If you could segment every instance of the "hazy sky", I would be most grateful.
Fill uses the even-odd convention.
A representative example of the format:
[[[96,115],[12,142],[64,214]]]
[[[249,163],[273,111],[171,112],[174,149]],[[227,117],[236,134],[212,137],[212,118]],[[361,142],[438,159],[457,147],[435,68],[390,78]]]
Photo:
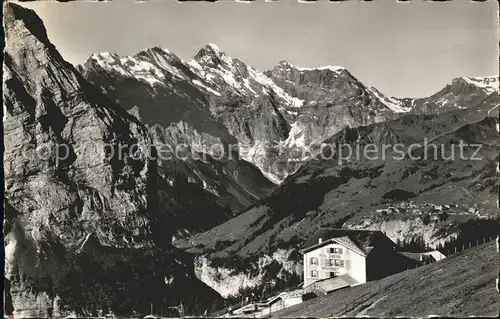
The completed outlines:
[[[169,49],[185,60],[190,60],[200,48],[210,42],[215,43],[228,54],[262,70],[272,67],[282,60],[305,67],[328,65],[344,66],[367,85],[376,87],[386,94],[401,97],[427,96],[442,88],[456,76],[482,76],[498,74],[498,42],[497,2],[493,0],[483,3],[473,3],[468,0],[457,0],[446,3],[438,3],[416,0],[400,4],[393,0],[381,0],[370,2],[355,0],[342,3],[319,2],[312,4],[299,3],[295,0],[282,0],[276,3],[257,2],[249,4],[224,1],[213,3],[179,3],[175,1],[155,1],[138,3],[113,1],[108,3],[84,2],[59,3],[46,1],[23,3],[21,5],[34,9],[44,21],[49,37],[66,59],[75,64],[83,63],[92,53],[106,51],[129,55],[156,45]]]

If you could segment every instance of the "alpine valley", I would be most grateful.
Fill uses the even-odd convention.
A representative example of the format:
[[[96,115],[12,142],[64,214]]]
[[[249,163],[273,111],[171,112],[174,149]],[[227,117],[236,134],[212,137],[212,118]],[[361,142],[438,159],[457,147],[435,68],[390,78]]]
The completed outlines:
[[[229,55],[213,44],[205,45],[188,63],[161,47],[148,48],[130,57],[107,52],[95,53],[82,65],[74,66],[64,60],[48,37],[41,19],[32,11],[12,3],[4,4],[5,45],[3,71],[5,200],[4,221],[6,313],[18,317],[57,317],[69,315],[146,314],[151,303],[165,308],[182,304],[187,314],[199,315],[214,312],[240,297],[258,294],[264,297],[299,284],[302,271],[301,246],[320,226],[382,230],[396,243],[417,243],[428,248],[442,247],[478,232],[498,232],[497,200],[500,139],[497,132],[499,99],[498,76],[450,79],[450,84],[431,96],[422,98],[393,98],[365,85],[344,67],[302,68],[283,61],[270,70],[260,71]],[[434,151],[423,143],[398,160],[389,155],[372,160],[351,157],[341,163],[333,145],[410,145],[427,141],[446,146],[436,159],[410,156]],[[462,153],[483,158],[478,161],[446,157],[461,140],[467,144]],[[64,160],[54,156],[62,145],[70,145]],[[111,150],[124,149],[126,156],[109,155]],[[39,156],[40,149],[49,150],[48,156]],[[141,146],[129,153],[132,145]]]

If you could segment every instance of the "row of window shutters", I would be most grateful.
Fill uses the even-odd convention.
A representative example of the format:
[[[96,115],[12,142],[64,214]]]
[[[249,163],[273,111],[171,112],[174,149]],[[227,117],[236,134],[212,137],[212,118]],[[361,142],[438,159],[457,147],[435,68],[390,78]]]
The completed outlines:
[[[325,272],[325,276],[321,277],[323,278],[328,278],[328,277],[332,278],[340,275],[340,272],[338,271],[329,271]],[[310,277],[313,278],[318,278],[319,276],[319,271],[315,270],[311,270],[310,273]]]
[[[319,265],[324,266],[331,266],[344,267],[345,265],[345,261],[341,259],[324,259],[322,258],[318,260],[319,259],[315,257],[311,257],[310,260],[310,265],[318,265],[318,263],[319,261]]]

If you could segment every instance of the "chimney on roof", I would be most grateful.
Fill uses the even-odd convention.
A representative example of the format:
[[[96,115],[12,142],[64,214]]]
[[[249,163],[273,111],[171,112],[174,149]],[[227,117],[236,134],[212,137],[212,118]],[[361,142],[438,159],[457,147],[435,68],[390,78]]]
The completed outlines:
[[[319,238],[318,243],[322,243],[322,238]]]

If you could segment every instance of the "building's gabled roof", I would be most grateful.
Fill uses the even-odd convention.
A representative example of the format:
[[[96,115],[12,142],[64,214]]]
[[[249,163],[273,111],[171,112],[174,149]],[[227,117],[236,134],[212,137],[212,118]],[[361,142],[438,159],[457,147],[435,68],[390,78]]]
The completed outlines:
[[[311,251],[331,243],[336,242],[341,245],[362,255],[365,256],[378,244],[383,242],[390,245],[395,245],[390,239],[386,237],[384,233],[380,231],[366,230],[343,229],[339,228],[323,228],[318,231],[305,243],[301,252],[304,253]],[[320,237],[322,240],[321,244],[319,241]]]
[[[331,239],[335,242],[345,247],[350,250],[362,255],[369,253],[362,250],[347,236],[342,236],[344,237],[333,238]]]
[[[295,298],[301,297],[303,293],[302,294],[302,289],[297,289],[297,290],[281,292],[279,294],[269,298],[265,301],[256,303],[255,304],[260,307],[267,307],[280,299]]]
[[[348,274],[344,274],[333,278],[328,278],[316,281],[304,288],[303,290],[305,294],[312,292],[318,288],[328,293],[335,290],[354,285],[360,283]]]
[[[425,252],[424,255],[433,256],[431,257],[435,259],[434,260],[438,261],[442,259],[444,259],[447,257],[442,252],[438,250],[434,250],[434,251]]]
[[[301,297],[302,295],[302,289],[297,289],[295,290],[282,292],[277,296],[280,296],[284,298],[292,298]]]
[[[440,252],[441,251],[435,250],[434,251],[424,252],[419,253],[409,252],[397,252],[400,254],[408,258],[412,259],[416,261],[421,261],[432,257],[435,261],[437,261],[445,258],[445,255]]]
[[[404,252],[400,251],[399,254],[404,256],[410,259],[417,261],[421,261],[422,255],[422,253],[408,252]]]

